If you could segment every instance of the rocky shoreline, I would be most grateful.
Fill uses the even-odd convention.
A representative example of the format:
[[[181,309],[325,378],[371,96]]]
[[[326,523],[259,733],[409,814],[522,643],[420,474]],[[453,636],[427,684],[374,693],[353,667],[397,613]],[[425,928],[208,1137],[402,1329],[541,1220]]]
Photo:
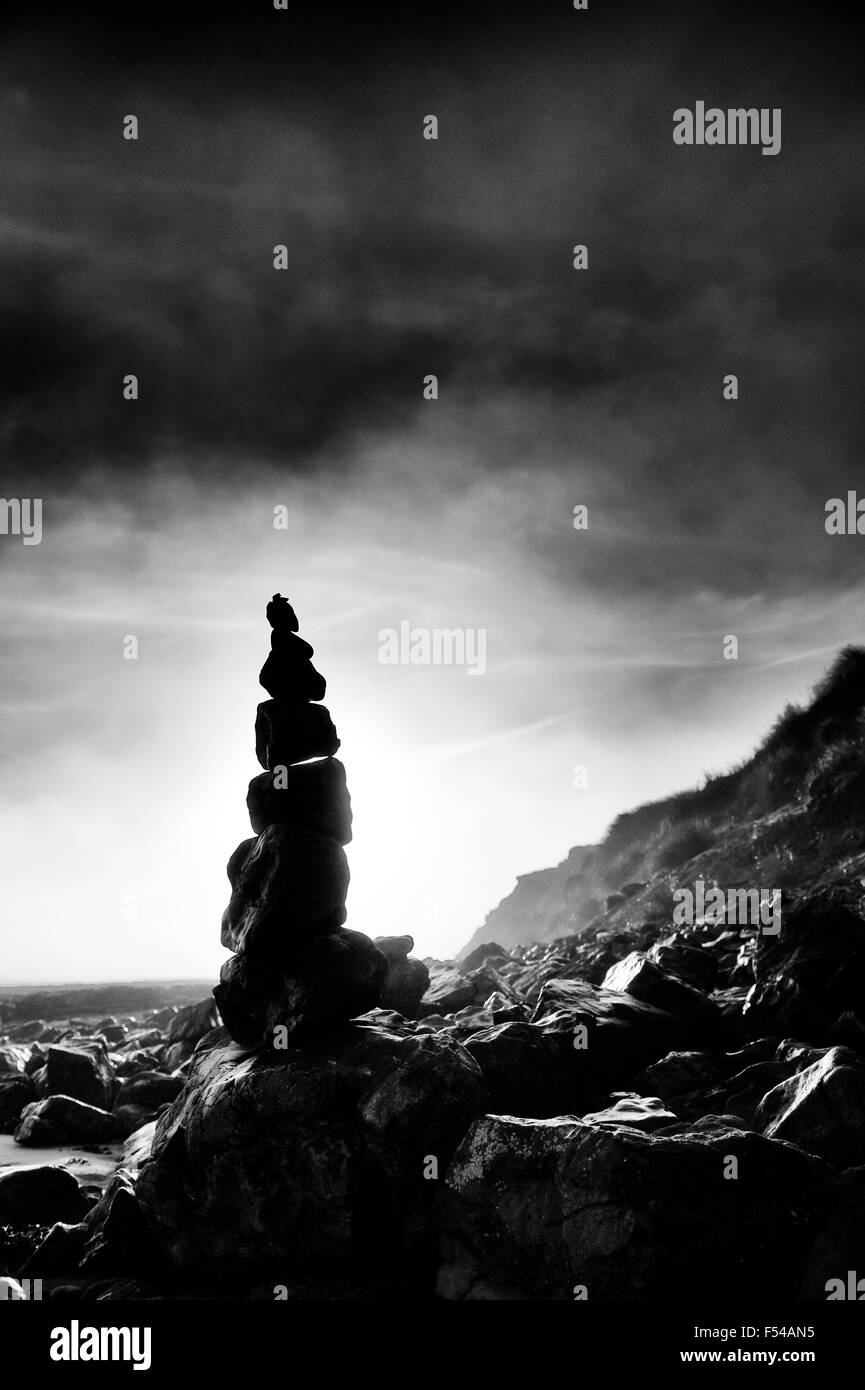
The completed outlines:
[[[686,1290],[713,1297],[824,1300],[863,1263],[865,1199],[865,863],[854,852],[819,882],[782,890],[783,930],[772,934],[727,922],[675,930],[644,882],[628,885],[592,924],[552,941],[514,946],[485,941],[456,962],[415,959],[411,934],[372,940],[344,926],[351,810],[338,739],[291,606],[277,594],[269,606],[273,648],[260,677],[272,698],[259,708],[255,740],[264,772],[251,781],[248,802],[254,834],[231,855],[222,942],[232,953],[211,998],[130,1018],[8,1025],[0,1044],[0,1124],[33,1163],[0,1170],[0,1276],[13,1296],[25,1280],[42,1279],[46,1297],[76,1299],[672,1300]],[[123,1141],[121,1165],[102,1189],[39,1157],[44,1146],[63,1144],[94,1152]]]

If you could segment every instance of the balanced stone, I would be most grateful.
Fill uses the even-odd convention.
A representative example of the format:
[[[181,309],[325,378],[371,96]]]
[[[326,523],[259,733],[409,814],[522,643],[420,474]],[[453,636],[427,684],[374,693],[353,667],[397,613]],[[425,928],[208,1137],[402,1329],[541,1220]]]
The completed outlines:
[[[364,934],[344,928],[327,935],[293,939],[280,958],[280,968],[277,972],[269,960],[242,954],[233,955],[221,968],[219,985],[213,990],[221,1016],[232,1037],[243,1046],[274,1045],[277,1029],[285,1029],[285,1037],[295,1041],[377,1007],[388,968],[387,959]]]
[[[324,705],[291,700],[274,699],[258,705],[256,721],[256,755],[262,767],[271,770],[279,766],[288,766],[314,758],[332,756],[341,745],[329,712]]]
[[[327,836],[345,846],[352,838],[352,814],[344,767],[337,759],[331,757],[286,768],[277,772],[266,772],[252,779],[249,785],[247,805],[253,830],[259,835],[271,824],[289,824]]]
[[[274,630],[272,649],[259,675],[259,681],[272,697],[303,701],[316,701],[324,698],[327,683],[311,663],[312,647],[290,632]]]
[[[267,620],[274,629],[286,630],[290,632],[298,632],[298,621],[292,605],[286,598],[276,593],[266,607],[266,614]]]
[[[277,824],[269,826],[256,840],[241,861],[237,853],[230,862],[234,872],[233,891],[222,920],[221,944],[234,951],[254,949],[272,956],[289,935],[335,930],[346,920],[345,900],[349,881],[349,870],[344,851],[335,839],[289,825]]]

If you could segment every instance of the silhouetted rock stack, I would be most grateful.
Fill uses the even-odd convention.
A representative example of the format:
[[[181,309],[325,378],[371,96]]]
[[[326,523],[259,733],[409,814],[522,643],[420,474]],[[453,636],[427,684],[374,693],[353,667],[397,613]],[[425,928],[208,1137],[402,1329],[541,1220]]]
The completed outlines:
[[[343,764],[333,756],[340,743],[328,711],[321,703],[327,683],[312,665],[313,649],[297,635],[298,621],[288,600],[276,593],[266,609],[272,629],[271,651],[260,673],[260,682],[273,698],[259,705],[256,722],[256,755],[266,771],[251,780],[246,803],[256,837],[242,842],[226,866],[233,893],[222,920],[221,943],[236,953],[223,965],[214,993],[223,1020],[233,1039],[245,1047],[274,1042],[277,1028],[294,1042],[376,1007],[388,969],[388,960],[365,935],[344,928],[349,871],[343,846],[351,840],[351,808]]]

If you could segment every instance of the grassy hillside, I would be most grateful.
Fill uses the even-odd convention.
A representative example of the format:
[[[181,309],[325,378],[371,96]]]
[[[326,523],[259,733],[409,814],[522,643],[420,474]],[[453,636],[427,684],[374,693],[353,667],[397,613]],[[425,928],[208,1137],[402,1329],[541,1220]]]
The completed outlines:
[[[693,884],[697,876],[725,887],[768,887],[795,890],[822,882],[840,882],[859,889],[865,865],[865,821],[860,810],[865,789],[865,649],[851,646],[842,650],[805,707],[788,705],[753,755],[726,774],[707,777],[703,785],[619,815],[600,846],[575,849],[560,866],[519,878],[516,889],[488,917],[462,953],[493,939],[508,947],[553,939],[579,931],[624,930],[641,923],[671,918],[673,889]]]

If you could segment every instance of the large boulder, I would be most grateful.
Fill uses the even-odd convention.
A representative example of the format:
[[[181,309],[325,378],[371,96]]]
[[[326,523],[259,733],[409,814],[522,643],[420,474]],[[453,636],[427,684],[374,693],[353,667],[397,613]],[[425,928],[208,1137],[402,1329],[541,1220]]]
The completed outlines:
[[[54,1165],[27,1165],[0,1172],[0,1226],[7,1225],[21,1227],[33,1224],[48,1225],[58,1221],[76,1222],[81,1220],[89,1206],[86,1196],[73,1175],[64,1168]]]
[[[813,1237],[830,1210],[834,1180],[831,1168],[790,1146],[712,1119],[691,1127],[681,1125],[676,1135],[647,1134],[634,1127],[586,1123],[567,1117],[543,1120],[487,1115],[474,1122],[448,1170],[439,1216],[442,1256],[437,1292],[447,1299],[573,1299],[645,1300],[672,1304],[698,1289],[701,1299],[765,1299],[767,1288],[777,1300],[796,1297]]]
[[[772,937],[760,936],[754,960],[755,982],[748,995],[745,1007],[745,1019],[753,1035],[771,1033],[818,1042],[846,1011],[865,1021],[865,921],[854,908],[829,891],[805,896],[786,911],[780,936]]]
[[[677,931],[655,943],[647,953],[649,960],[661,967],[665,972],[674,976],[700,990],[711,991],[717,981],[718,963],[716,956],[698,942],[688,939],[684,933]]]
[[[488,1090],[491,1110],[498,1113],[543,1118],[571,1112],[577,1102],[578,1092],[573,1068],[568,1057],[556,1044],[556,1040],[547,1036],[538,1028],[525,1022],[506,1022],[475,1032],[465,1042],[465,1047],[478,1063]]]
[[[167,1040],[169,1044],[184,1042],[193,1047],[210,1031],[219,1025],[219,1018],[212,998],[206,998],[198,1002],[183,1006],[174,1014],[168,1027]]]
[[[701,1036],[702,1026],[696,1029],[667,1013],[628,994],[592,985],[582,980],[548,980],[542,987],[531,1021],[534,1026],[554,1043],[572,1073],[581,1108],[606,1097],[611,1090],[628,1087],[635,1074],[671,1050],[688,1046],[694,1030]]]
[[[859,1055],[841,1047],[827,1049],[821,1057],[773,1087],[764,1097],[756,1113],[756,1124],[770,1137],[782,1139],[824,1159],[839,1169],[865,1165],[865,1064]]]
[[[429,969],[429,985],[423,997],[419,1012],[423,1015],[453,1013],[476,1002],[478,992],[474,983],[451,965],[436,962]]]
[[[292,700],[274,700],[259,703],[255,725],[256,755],[261,766],[267,770],[303,762],[309,759],[331,756],[339,749],[340,742],[329,712],[325,706]]]
[[[296,939],[280,953],[278,968],[267,956],[237,954],[223,964],[214,994],[225,1025],[234,1040],[248,1046],[273,1045],[276,1029],[285,1029],[284,1036],[298,1040],[377,1007],[388,967],[386,958],[363,933],[342,928],[332,933]]]
[[[352,838],[352,813],[344,766],[338,759],[330,757],[260,774],[249,782],[247,805],[253,830],[259,834],[272,824],[286,824],[327,836],[345,846]]]
[[[273,954],[294,934],[334,930],[345,922],[349,871],[345,852],[335,839],[287,825],[271,825],[261,834],[238,868],[231,898],[222,919],[221,944],[235,952],[254,949]]]
[[[180,1093],[184,1083],[182,1077],[151,1071],[143,1071],[125,1080],[118,1090],[114,1105],[114,1113],[121,1121],[126,1131],[130,1134],[156,1117],[162,1107],[174,1101]]]
[[[11,1044],[0,1044],[0,1077],[8,1075],[23,1074],[28,1056],[28,1052],[26,1048],[15,1046]]]
[[[103,1143],[123,1136],[123,1124],[112,1114],[68,1096],[52,1095],[45,1099],[29,1104],[24,1108],[14,1135],[15,1141],[23,1145],[41,1147],[69,1144]]]
[[[32,1080],[28,1075],[0,1075],[0,1133],[12,1133],[18,1123],[21,1113],[25,1106],[34,1100],[36,1095]]]
[[[158,1121],[151,1159],[140,1170],[137,1192],[147,1222],[173,1264],[237,1277],[240,1271],[272,1269],[284,1283],[293,1273],[355,1263],[367,1268],[383,1261],[403,1279],[410,1272],[402,1257],[425,1251],[431,1228],[431,1205],[438,1186],[432,1169],[443,1173],[464,1131],[487,1104],[479,1069],[466,1051],[450,1039],[401,1037],[379,1027],[351,1024],[301,1049],[245,1051],[219,1032],[202,1044],[191,1059],[189,1080],[179,1100]]]
[[[4,1025],[6,1037],[12,1042],[19,1043],[29,1043],[35,1041],[44,1032],[46,1024],[44,1019],[35,1019],[13,1024]]]
[[[609,968],[603,982],[604,988],[626,993],[637,999],[661,1009],[706,1031],[707,1035],[720,1036],[722,1025],[719,1009],[703,992],[666,971],[640,951],[635,951]]]
[[[100,1038],[76,1038],[61,1044],[53,1044],[45,1048],[45,1065],[34,1077],[37,1093],[42,1096],[69,1096],[103,1110],[110,1110],[115,1085],[113,1070],[106,1045]]]
[[[420,1004],[429,985],[430,973],[426,964],[421,960],[410,958],[409,954],[414,946],[414,939],[409,935],[395,937],[376,937],[374,943],[388,961],[388,970],[381,994],[381,1007],[392,1009],[408,1018],[416,1017],[420,1009]]]

